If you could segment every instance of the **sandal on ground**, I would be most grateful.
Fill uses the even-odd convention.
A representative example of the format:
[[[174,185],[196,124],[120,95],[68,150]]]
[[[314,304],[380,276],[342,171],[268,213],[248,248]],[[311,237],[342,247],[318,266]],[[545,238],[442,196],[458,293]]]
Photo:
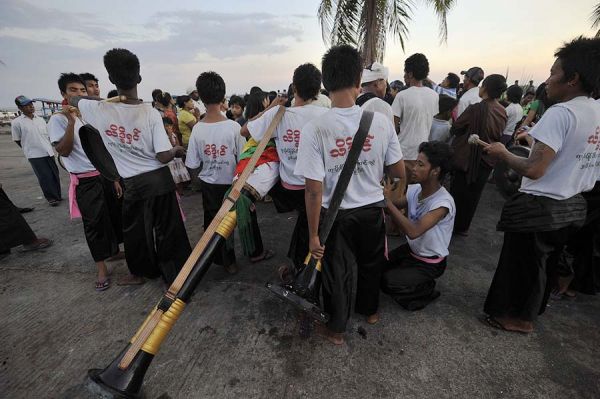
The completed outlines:
[[[272,250],[267,250],[264,250],[262,255],[256,258],[250,258],[250,262],[254,264],[265,260],[271,259],[275,254]]]
[[[526,335],[530,333],[524,331],[518,330],[508,329],[503,325],[495,318],[492,316],[486,316],[482,318],[481,317],[480,321],[488,326],[502,331],[509,332],[517,333]]]
[[[95,290],[98,291],[98,292],[107,290],[110,286],[111,285],[111,281],[108,277],[102,280],[97,280],[95,284]]]
[[[22,249],[20,249],[20,252],[26,252],[38,250],[46,248],[52,245],[53,241],[49,239],[45,238],[39,238],[31,244],[25,245],[22,246]]]

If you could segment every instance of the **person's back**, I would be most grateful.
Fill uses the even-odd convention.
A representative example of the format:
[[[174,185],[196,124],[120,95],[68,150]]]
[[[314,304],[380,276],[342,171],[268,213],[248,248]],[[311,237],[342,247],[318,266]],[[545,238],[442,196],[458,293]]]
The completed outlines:
[[[150,104],[143,104],[109,103],[83,99],[78,102],[78,107],[85,121],[98,129],[107,149],[112,155],[121,177],[126,178],[155,170],[165,166],[155,157],[158,152],[170,151],[172,147],[165,133],[161,116]],[[118,157],[112,154],[121,154]]]
[[[517,124],[521,121],[523,113],[523,109],[520,103],[523,92],[522,88],[517,85],[511,85],[506,92],[506,98],[510,104],[505,109],[507,117],[506,127],[505,127],[501,141],[506,145],[512,138]]]
[[[186,165],[193,169],[203,166],[197,178],[203,181],[215,184],[231,184],[234,174],[237,161],[237,156],[239,152],[239,134],[240,126],[237,122],[226,119],[218,122],[208,122],[200,121],[194,127],[190,138],[186,160]]]
[[[440,141],[444,142],[448,141],[450,134],[452,111],[456,106],[457,100],[453,97],[441,94],[439,96],[439,113],[434,116],[429,136],[429,141]]]
[[[579,96],[569,101],[556,104],[549,108],[541,119],[529,132],[532,137],[543,140],[544,144],[552,148],[557,154],[550,163],[544,175],[535,180],[523,177],[520,191],[528,194],[544,196],[560,200],[567,199],[575,195],[592,189],[595,183],[600,177],[600,164],[598,160],[600,156],[600,104],[589,97]]]

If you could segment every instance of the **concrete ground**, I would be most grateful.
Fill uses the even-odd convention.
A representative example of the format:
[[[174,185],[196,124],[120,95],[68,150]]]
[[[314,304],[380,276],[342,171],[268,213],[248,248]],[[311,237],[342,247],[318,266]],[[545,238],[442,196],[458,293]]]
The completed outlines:
[[[231,277],[216,265],[206,276],[146,374],[145,391],[148,398],[596,398],[600,397],[600,298],[581,295],[574,301],[553,302],[538,322],[535,333],[525,336],[491,329],[478,320],[497,261],[502,237],[494,228],[503,202],[492,185],[485,190],[469,237],[453,239],[448,269],[437,284],[443,296],[425,310],[413,313],[402,310],[384,294],[381,298],[381,323],[371,327],[359,316],[350,320],[346,344],[338,348],[313,336],[305,341],[297,336],[295,311],[266,291],[263,283],[276,280],[276,267],[286,262],[285,255],[294,220],[293,214],[276,214],[271,204],[259,204],[259,218],[265,243],[277,252],[277,257],[253,266],[240,255],[241,272]],[[43,398],[86,397],[80,388],[88,369],[106,366],[121,350],[161,295],[161,283],[152,281],[138,288],[112,286],[107,292],[94,292],[94,266],[85,242],[81,222],[69,220],[66,200],[57,208],[47,207],[31,168],[9,136],[0,136],[0,183],[17,206],[35,206],[35,211],[24,216],[38,235],[53,238],[55,245],[43,251],[23,254],[14,249],[12,254],[0,262],[0,304],[3,314],[0,324],[0,398]],[[195,243],[201,235],[201,196],[194,193],[182,197],[190,240]],[[116,277],[127,272],[123,262],[112,264]],[[68,175],[61,170],[64,196],[67,190]]]

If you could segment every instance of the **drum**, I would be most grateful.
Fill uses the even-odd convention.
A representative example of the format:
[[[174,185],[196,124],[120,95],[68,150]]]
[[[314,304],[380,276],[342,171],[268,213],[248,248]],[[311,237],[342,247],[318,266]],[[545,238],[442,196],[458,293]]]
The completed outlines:
[[[493,174],[496,185],[503,196],[507,198],[518,192],[519,188],[520,188],[522,176],[512,169],[504,162],[498,162],[495,167]],[[531,151],[529,147],[518,145],[513,145],[507,149],[511,153],[520,157],[528,158]]]

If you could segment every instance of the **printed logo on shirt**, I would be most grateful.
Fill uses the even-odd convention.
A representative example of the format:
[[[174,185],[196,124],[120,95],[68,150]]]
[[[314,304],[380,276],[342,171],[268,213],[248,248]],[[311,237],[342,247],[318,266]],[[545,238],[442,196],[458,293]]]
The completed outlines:
[[[205,154],[214,159],[218,157],[222,157],[227,155],[227,152],[228,146],[225,145],[221,145],[218,149],[215,144],[206,144],[204,148],[204,154]]]
[[[294,143],[296,149],[299,145],[300,137],[300,131],[296,129],[292,130],[293,129],[287,129],[286,133],[283,135],[282,140],[285,142]]]
[[[135,127],[132,133],[127,133],[125,127],[118,125],[114,124],[110,124],[109,129],[105,130],[105,134],[110,137],[118,138],[121,143],[126,144],[132,144],[133,141],[139,141],[141,131]]]
[[[335,158],[341,156],[345,156],[350,149],[352,145],[353,139],[352,137],[348,136],[349,137],[336,139],[335,144],[337,148],[333,149],[329,152],[330,156]],[[372,135],[367,135],[363,147],[363,152],[367,152],[371,150],[372,145],[371,141],[375,137]]]
[[[587,143],[595,146],[591,151],[576,155],[577,161],[582,161],[584,162],[580,165],[580,169],[585,169],[589,168],[600,167],[600,126],[596,128],[596,132],[592,134],[587,138]]]

